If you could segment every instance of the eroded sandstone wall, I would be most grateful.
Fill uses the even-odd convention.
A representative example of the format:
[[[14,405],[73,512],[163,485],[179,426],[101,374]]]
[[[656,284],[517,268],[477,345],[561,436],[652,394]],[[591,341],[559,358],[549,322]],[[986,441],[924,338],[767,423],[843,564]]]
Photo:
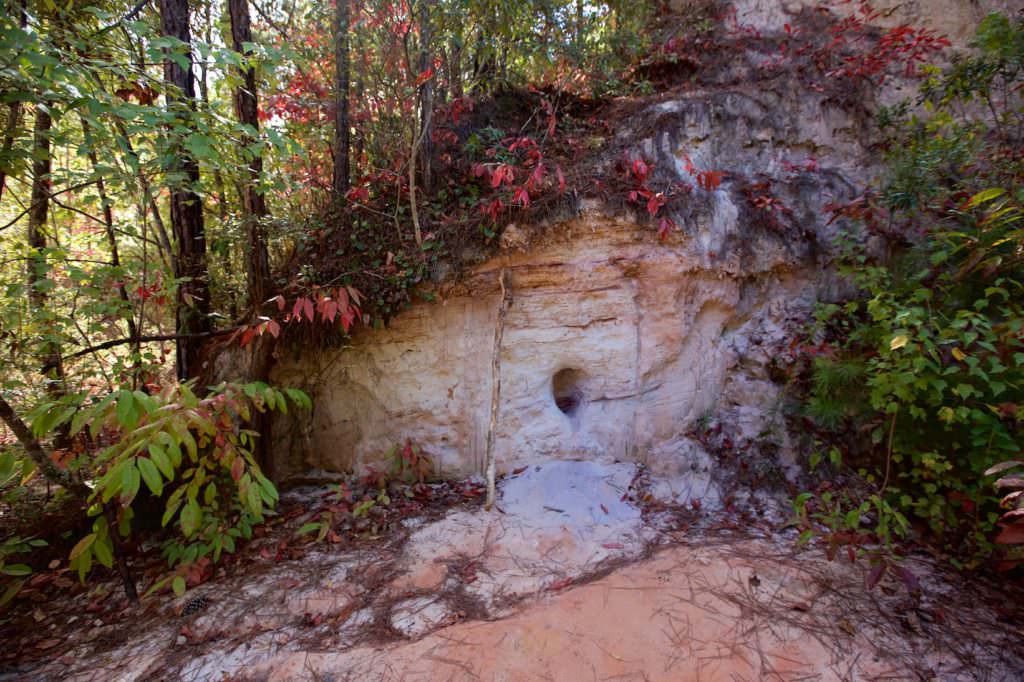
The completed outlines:
[[[581,201],[576,216],[553,225],[509,227],[498,255],[471,270],[458,285],[438,288],[436,302],[417,304],[380,331],[360,330],[346,349],[284,351],[272,378],[277,383],[302,386],[311,393],[316,406],[312,417],[274,423],[277,478],[380,466],[391,447],[411,440],[432,457],[441,473],[464,474],[481,472],[490,410],[492,343],[499,300],[498,272],[507,267],[514,291],[500,354],[502,389],[496,444],[499,471],[554,457],[643,461],[660,473],[704,481],[715,472],[708,456],[689,434],[712,420],[739,442],[760,442],[760,463],[784,473],[792,464],[791,442],[784,426],[773,369],[792,353],[792,342],[817,300],[834,296],[840,287],[834,276],[835,238],[845,222],[831,219],[827,204],[851,200],[879,169],[871,116],[876,100],[848,102],[834,92],[810,90],[796,73],[766,74],[761,65],[776,55],[769,42],[759,51],[756,40],[696,86],[651,98],[615,130],[609,146],[651,161],[660,171],[693,185],[686,163],[723,172],[722,185],[711,191],[696,189],[673,213],[681,228],[662,243],[643,218],[595,201]],[[987,10],[1008,8],[1005,2],[959,3],[919,0],[900,4],[885,22],[917,21],[943,31],[961,45]],[[737,1],[737,19],[767,34],[776,33],[809,2]],[[913,92],[907,84],[891,79],[883,89],[858,91],[856,95],[892,101]],[[767,211],[751,203],[759,191],[779,202]]]
[[[281,463],[290,473],[312,468],[338,472],[380,461],[392,445],[410,439],[430,454],[445,473],[469,473],[481,471],[490,406],[492,343],[499,301],[497,277],[501,267],[509,270],[514,300],[508,312],[501,354],[502,391],[496,445],[499,468],[505,470],[551,457],[647,461],[659,468],[675,469],[695,463],[682,454],[684,433],[703,417],[728,413],[735,426],[752,437],[782,426],[772,408],[778,389],[768,378],[768,366],[815,297],[814,278],[777,239],[766,240],[758,250],[757,268],[734,272],[707,265],[685,235],[661,244],[650,228],[625,219],[587,212],[579,218],[557,227],[551,241],[522,253],[503,254],[476,269],[471,277],[437,303],[419,305],[396,318],[387,330],[357,335],[351,348],[282,360],[273,380],[312,390],[317,409],[309,424],[293,424],[279,442],[294,457]]]

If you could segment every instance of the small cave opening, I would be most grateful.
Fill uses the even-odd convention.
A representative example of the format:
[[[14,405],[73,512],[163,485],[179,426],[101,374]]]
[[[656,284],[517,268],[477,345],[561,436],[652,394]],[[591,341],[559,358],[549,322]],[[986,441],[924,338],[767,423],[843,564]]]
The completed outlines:
[[[552,378],[552,388],[554,401],[559,410],[564,414],[570,417],[576,416],[584,398],[582,386],[584,376],[581,371],[570,368],[559,370]]]

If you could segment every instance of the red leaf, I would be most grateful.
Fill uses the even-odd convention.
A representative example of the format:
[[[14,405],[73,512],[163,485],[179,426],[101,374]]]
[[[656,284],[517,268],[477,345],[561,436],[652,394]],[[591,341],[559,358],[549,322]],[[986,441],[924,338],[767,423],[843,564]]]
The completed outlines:
[[[528,206],[530,202],[529,194],[525,187],[520,187],[515,190],[513,198],[513,203],[518,203],[524,208]]]
[[[342,313],[340,320],[343,329],[347,334],[356,316],[356,309],[351,306]]]
[[[428,67],[417,76],[415,83],[416,87],[421,85],[432,78],[434,74],[434,67]]]
[[[697,176],[697,181],[699,186],[706,191],[712,191],[718,188],[721,182],[723,174],[721,171],[702,171]]]
[[[312,300],[308,298],[304,298],[300,300],[302,300],[303,310],[307,318],[311,322],[315,320],[314,305]]]
[[[649,172],[649,166],[641,159],[634,159],[632,166],[632,170],[635,177],[641,182],[642,182],[646,179]]]
[[[269,320],[267,323],[267,330],[274,338],[278,338],[280,331],[280,325],[274,320]]]
[[[667,217],[662,217],[659,223],[658,236],[660,240],[664,241],[672,230],[676,228],[676,225],[672,219]]]
[[[356,202],[362,202],[364,203],[369,200],[369,189],[366,187],[354,187],[347,192],[346,197],[349,201]]]
[[[556,170],[558,180],[559,190],[559,194],[563,194],[566,188],[566,184],[564,176],[562,170],[559,165]]]
[[[1024,519],[1017,519],[1010,522],[1000,521],[1000,531],[995,540],[996,544],[1013,545],[1024,544]]]
[[[257,327],[249,327],[243,332],[240,343],[241,346],[244,347],[249,344],[257,333]]]
[[[878,583],[884,575],[888,566],[885,562],[881,562],[875,565],[866,578],[866,588],[871,591]]]
[[[602,543],[602,547],[606,549],[613,549],[620,550],[625,547],[620,543]]]
[[[664,199],[663,194],[659,193],[654,195],[648,200],[647,207],[647,211],[652,217],[656,215],[664,203]]]
[[[244,472],[244,463],[242,457],[236,457],[232,464],[231,469],[231,475],[233,480],[237,482],[242,476]]]

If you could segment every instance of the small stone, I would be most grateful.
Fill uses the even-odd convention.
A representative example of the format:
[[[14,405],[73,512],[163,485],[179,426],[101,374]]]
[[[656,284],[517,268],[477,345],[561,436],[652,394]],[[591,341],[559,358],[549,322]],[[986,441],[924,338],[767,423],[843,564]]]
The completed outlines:
[[[187,642],[187,638],[183,635],[179,635],[176,639],[176,645],[179,646],[184,646]]]

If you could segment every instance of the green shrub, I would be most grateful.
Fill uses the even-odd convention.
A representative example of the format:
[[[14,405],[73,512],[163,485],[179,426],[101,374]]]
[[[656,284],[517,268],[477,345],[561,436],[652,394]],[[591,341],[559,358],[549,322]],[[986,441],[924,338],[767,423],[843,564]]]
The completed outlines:
[[[909,530],[908,521],[948,551],[955,564],[973,566],[993,555],[998,501],[986,471],[999,462],[1021,457],[1024,391],[1024,157],[1024,112],[1019,95],[997,98],[996,91],[1018,92],[1024,72],[1024,26],[993,14],[979,27],[977,55],[957,61],[945,74],[934,73],[922,93],[932,116],[889,120],[889,176],[875,204],[865,203],[844,213],[861,221],[860,238],[844,237],[839,268],[861,294],[848,302],[821,307],[816,331],[825,337],[825,351],[815,354],[803,383],[803,411],[819,429],[819,449],[829,447],[830,459],[844,473],[858,473],[860,494],[806,494],[797,499],[798,519],[805,528],[825,528],[830,533],[861,533],[853,544],[879,543],[886,545]],[[868,234],[885,234],[898,253],[883,260],[869,257]],[[812,464],[824,458],[815,451]]]
[[[256,413],[271,410],[287,412],[289,402],[304,409],[311,406],[307,395],[295,389],[278,390],[259,382],[247,384],[222,384],[200,399],[187,384],[175,384],[154,395],[122,388],[87,406],[82,396],[41,405],[30,415],[35,436],[40,437],[70,422],[69,434],[93,442],[104,439],[111,444],[96,451],[88,448],[69,465],[80,479],[93,481],[88,515],[94,518],[92,529],[70,552],[71,567],[84,579],[96,561],[109,568],[113,565],[117,536],[127,538],[130,534],[142,485],[163,504],[162,525],[176,531],[164,544],[164,554],[170,566],[181,570],[155,586],[171,580],[176,592],[185,591],[184,569],[200,561],[218,561],[223,552],[235,552],[237,542],[251,537],[253,529],[275,505],[279,496],[273,484],[262,474],[253,454],[257,433],[244,427]]]

